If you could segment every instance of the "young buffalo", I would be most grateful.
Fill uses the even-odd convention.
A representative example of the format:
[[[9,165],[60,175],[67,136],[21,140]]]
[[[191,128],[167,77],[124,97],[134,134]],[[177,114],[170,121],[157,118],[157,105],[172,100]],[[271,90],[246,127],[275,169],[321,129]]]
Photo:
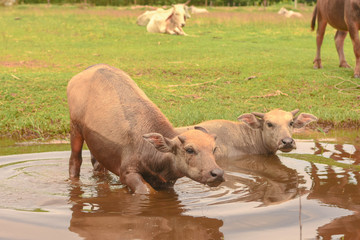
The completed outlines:
[[[212,120],[203,122],[197,125],[207,129],[209,133],[217,135],[216,144],[218,149],[215,153],[216,159],[233,158],[237,158],[246,154],[258,154],[269,155],[274,154],[279,150],[283,152],[289,152],[297,147],[292,136],[292,132],[294,128],[300,128],[313,121],[318,120],[315,116],[306,113],[302,113],[296,116],[299,110],[295,110],[291,112],[287,112],[279,109],[275,109],[267,113],[250,113],[244,114],[238,117],[239,122],[235,122],[226,120]],[[195,126],[176,128],[178,133],[184,132],[194,128]]]
[[[143,194],[154,192],[154,189],[172,186],[178,178],[186,176],[196,181],[212,186],[218,186],[223,180],[224,171],[215,163],[214,151],[215,147],[215,141],[214,136],[208,134],[204,128],[198,127],[178,135],[168,120],[155,104],[151,102],[145,94],[127,74],[120,70],[104,64],[100,64],[91,67],[73,77],[68,84],[67,91],[71,124],[71,155],[69,161],[69,172],[70,178],[78,178],[82,161],[81,151],[85,140],[92,154],[99,163],[107,169],[120,177],[121,182],[129,187],[132,192]]]

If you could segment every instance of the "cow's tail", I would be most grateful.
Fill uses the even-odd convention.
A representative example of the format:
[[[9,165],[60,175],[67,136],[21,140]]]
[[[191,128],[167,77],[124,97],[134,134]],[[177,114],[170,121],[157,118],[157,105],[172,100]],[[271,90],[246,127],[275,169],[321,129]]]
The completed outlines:
[[[315,6],[313,13],[313,15],[311,23],[311,30],[314,31],[316,22],[317,10],[317,6]]]

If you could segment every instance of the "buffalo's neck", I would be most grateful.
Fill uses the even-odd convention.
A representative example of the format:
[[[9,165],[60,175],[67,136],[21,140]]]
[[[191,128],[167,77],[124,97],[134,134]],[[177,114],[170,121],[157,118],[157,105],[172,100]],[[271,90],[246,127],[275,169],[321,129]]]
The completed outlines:
[[[147,153],[147,154],[143,155],[139,171],[141,172],[144,179],[148,182],[155,188],[160,188],[174,185],[175,181],[179,178],[185,176],[176,170],[175,163],[174,154],[170,153],[163,153],[156,150],[151,146],[153,151]]]
[[[238,129],[236,133],[237,137],[236,141],[233,142],[234,146],[237,150],[242,152],[245,154],[264,154],[266,155],[275,153],[272,150],[267,148],[262,135],[262,131],[259,129],[254,129],[250,127],[243,123],[233,123],[237,125],[236,129]]]
[[[151,184],[155,189],[159,185],[163,186],[169,185],[173,185],[176,179],[180,177],[175,167],[174,160],[174,154],[170,153],[164,153],[157,150],[149,143],[143,140],[142,139],[139,151],[141,156],[139,170],[142,174],[145,180]],[[149,114],[148,123],[143,127],[149,129],[145,132],[151,133],[151,132],[160,134],[164,137],[169,139],[173,139],[178,135],[173,127],[166,117],[159,111],[153,111],[151,116]]]

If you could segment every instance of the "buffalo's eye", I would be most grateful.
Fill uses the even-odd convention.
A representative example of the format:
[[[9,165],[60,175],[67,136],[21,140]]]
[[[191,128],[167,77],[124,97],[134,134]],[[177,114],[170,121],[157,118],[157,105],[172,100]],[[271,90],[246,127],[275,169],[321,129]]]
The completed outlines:
[[[185,149],[188,154],[194,154],[195,152],[193,148],[187,148]]]
[[[294,121],[292,121],[288,124],[292,127],[294,125]]]
[[[267,122],[267,126],[270,128],[273,127],[273,124],[269,122]]]

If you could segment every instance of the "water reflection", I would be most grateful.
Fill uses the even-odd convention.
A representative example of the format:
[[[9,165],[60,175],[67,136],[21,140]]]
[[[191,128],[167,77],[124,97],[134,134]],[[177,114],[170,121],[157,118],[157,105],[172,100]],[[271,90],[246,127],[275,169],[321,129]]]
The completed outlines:
[[[194,217],[182,215],[184,211],[183,207],[177,199],[177,195],[174,191],[160,192],[156,194],[148,196],[142,195],[131,195],[124,189],[112,189],[108,183],[101,181],[102,183],[96,185],[96,196],[85,198],[83,196],[86,191],[81,184],[72,185],[69,192],[70,200],[73,205],[71,208],[72,214],[69,230],[76,233],[81,237],[85,239],[191,239],[221,239],[225,236],[219,231],[224,222],[220,220],[204,217]]]
[[[72,214],[69,230],[86,239],[108,238],[113,239],[116,235],[126,239],[221,239],[225,236],[221,228],[225,226],[223,220],[233,214],[239,218],[245,209],[250,210],[254,207],[264,207],[281,204],[306,193],[305,180],[296,170],[288,167],[282,163],[278,156],[259,156],[249,155],[238,159],[219,162],[220,166],[226,169],[226,182],[215,188],[210,188],[186,178],[180,179],[173,190],[160,191],[154,195],[146,196],[130,194],[109,175],[98,175],[93,178],[97,181],[91,186],[79,183],[71,184],[69,192]],[[227,223],[229,231],[242,232],[236,229],[239,219],[231,224]],[[226,213],[228,207],[234,207],[230,215]],[[263,221],[262,215],[255,221]],[[250,207],[243,203],[251,203]],[[195,213],[198,209],[200,214]],[[283,224],[281,219],[279,224]]]
[[[227,180],[222,186],[235,190],[232,192],[235,194],[242,192],[246,192],[237,199],[238,201],[253,202],[260,202],[262,206],[266,206],[285,202],[305,193],[305,187],[299,187],[299,184],[305,183],[304,177],[298,174],[297,170],[285,166],[277,155],[266,156],[258,155],[246,155],[235,160],[219,161],[220,166],[227,170]],[[239,184],[243,184],[246,188],[239,188]]]
[[[340,235],[343,239],[348,240],[356,240],[360,239],[360,232],[359,228],[360,224],[360,215],[358,214],[356,215],[347,216],[339,218],[338,218],[334,220],[328,224],[322,226],[317,229],[318,233],[318,238],[325,240],[336,239],[340,239]]]
[[[0,239],[41,239],[47,239],[60,229],[65,239],[194,239],[298,239],[300,235],[304,239],[338,239],[343,236],[347,239],[360,239],[360,173],[355,170],[304,161],[295,157],[300,155],[311,160],[314,154],[348,163],[359,163],[360,146],[348,144],[335,144],[308,140],[297,142],[298,148],[292,155],[267,156],[244,156],[238,159],[224,160],[218,163],[226,172],[226,182],[215,188],[208,187],[186,178],[179,179],[173,190],[161,191],[154,195],[148,196],[130,195],[115,175],[94,175],[91,169],[90,156],[86,151],[80,182],[75,183],[67,180],[68,158],[70,152],[44,153],[22,155],[0,156],[0,190],[1,194],[0,213]],[[4,231],[10,227],[23,229],[20,237],[20,231],[11,233]],[[33,212],[18,211],[17,209],[32,210]],[[28,231],[22,227],[26,223]],[[42,210],[41,214],[34,210]]]
[[[340,162],[344,162],[352,164],[360,165],[360,146],[356,145],[344,144],[333,144],[323,143],[316,141],[315,142],[314,154],[317,155],[322,155]]]
[[[318,236],[324,239],[329,239],[338,235],[344,236],[347,239],[360,239],[360,175],[358,171],[345,170],[343,169],[330,166],[326,166],[320,169],[318,165],[311,163],[311,168],[309,172],[313,180],[313,186],[307,198],[310,199],[316,199],[324,203],[335,207],[347,209],[355,212],[354,215],[337,218],[328,224],[325,225],[318,228]]]

